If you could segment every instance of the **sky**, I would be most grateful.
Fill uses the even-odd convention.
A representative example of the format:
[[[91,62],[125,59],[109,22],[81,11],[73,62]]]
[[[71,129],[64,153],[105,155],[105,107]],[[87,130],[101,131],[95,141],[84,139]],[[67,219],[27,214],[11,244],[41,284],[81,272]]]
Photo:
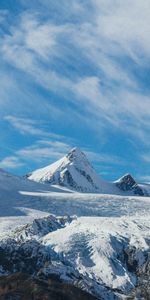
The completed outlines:
[[[99,175],[108,180],[114,180],[129,172],[138,180],[146,182],[150,181],[150,30],[150,0],[144,0],[54,0],[0,0],[0,167],[15,174],[22,175],[36,169],[50,164],[63,156],[72,148],[76,146],[84,151]]]

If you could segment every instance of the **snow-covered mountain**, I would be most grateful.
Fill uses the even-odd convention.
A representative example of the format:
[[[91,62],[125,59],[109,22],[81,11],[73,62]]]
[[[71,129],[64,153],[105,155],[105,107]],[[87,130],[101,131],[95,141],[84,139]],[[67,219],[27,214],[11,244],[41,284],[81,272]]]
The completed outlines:
[[[50,185],[54,185],[63,186],[75,191],[81,192],[100,193],[110,194],[133,195],[138,195],[140,196],[149,195],[149,193],[146,186],[140,186],[129,173],[114,182],[108,182],[104,180],[98,176],[84,153],[78,148],[73,148],[68,154],[59,160],[52,164],[40,169],[34,171],[26,176],[30,180],[37,182],[45,183],[49,183]]]
[[[73,148],[68,154],[56,162],[44,168],[35,171],[28,175],[28,179],[39,182],[49,183],[51,184],[65,186],[71,189],[82,192],[108,192],[116,191],[112,184],[110,184],[100,178],[99,177],[89,162],[85,154],[78,148]]]

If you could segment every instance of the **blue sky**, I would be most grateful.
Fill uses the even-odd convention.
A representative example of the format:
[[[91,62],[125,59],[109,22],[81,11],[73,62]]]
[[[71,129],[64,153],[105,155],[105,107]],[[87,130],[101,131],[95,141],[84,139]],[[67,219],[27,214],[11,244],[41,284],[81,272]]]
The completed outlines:
[[[139,180],[144,181],[150,181],[150,57],[150,5],[149,0],[125,0],[35,0],[0,0],[0,135],[1,139],[0,148],[0,167],[17,174],[24,174],[34,169],[47,165],[61,157],[73,147],[78,146],[85,152],[99,174],[109,180],[113,180],[129,172]]]

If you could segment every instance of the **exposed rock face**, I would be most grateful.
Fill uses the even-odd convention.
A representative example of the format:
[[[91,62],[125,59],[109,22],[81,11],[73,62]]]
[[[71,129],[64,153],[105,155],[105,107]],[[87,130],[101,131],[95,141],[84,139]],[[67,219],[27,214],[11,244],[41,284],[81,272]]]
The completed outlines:
[[[149,300],[150,298],[150,252],[149,252],[145,254],[145,263],[140,267],[138,267],[136,271],[137,275],[137,284],[135,288],[129,294],[127,299],[130,300],[140,299],[141,300]]]
[[[50,276],[47,280],[43,280],[39,278],[34,278],[29,275],[25,273],[17,273],[8,276],[0,277],[0,299],[3,300],[34,300],[32,299],[39,300],[92,300],[96,299],[96,298],[78,288],[71,285],[65,283],[55,276]]]
[[[136,275],[137,280],[136,281],[135,288],[131,289],[132,290],[124,295],[126,295],[125,299],[129,300],[133,300],[137,299],[142,300],[150,300],[150,253],[150,249],[147,251],[143,252],[139,251],[136,247],[132,246],[126,248],[122,254],[122,257],[120,257],[131,273]]]
[[[144,196],[144,192],[141,187],[137,184],[133,177],[129,174],[127,174],[125,175],[116,181],[115,183],[118,188],[123,191],[134,191],[132,192],[136,195]]]
[[[30,274],[35,274],[43,265],[46,261],[50,259],[50,253],[46,252],[44,247],[40,243],[35,240],[31,240],[21,244],[16,242],[14,239],[9,239],[5,242],[1,243],[0,248],[0,265],[2,269],[1,273],[7,273],[22,272],[26,272]]]

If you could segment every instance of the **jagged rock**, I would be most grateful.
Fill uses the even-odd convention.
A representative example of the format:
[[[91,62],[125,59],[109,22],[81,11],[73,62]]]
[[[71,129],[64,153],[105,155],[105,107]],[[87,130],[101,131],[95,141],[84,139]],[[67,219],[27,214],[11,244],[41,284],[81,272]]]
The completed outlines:
[[[127,298],[129,300],[133,300],[137,299],[144,300],[150,300],[150,252],[146,252],[148,253],[145,253],[145,262],[142,266],[138,266],[138,267],[136,271],[137,278],[137,282],[136,286],[129,294]]]
[[[31,223],[21,226],[15,230],[14,229],[13,235],[17,241],[27,241],[27,240],[35,237],[38,236],[38,238],[43,236],[49,233],[50,232],[63,228],[67,224],[71,223],[72,221],[76,219],[76,218],[74,215],[73,217],[69,216],[57,217],[53,215],[49,215],[49,216],[37,219],[34,219],[32,223]]]
[[[134,179],[130,174],[127,174],[125,175],[116,181],[115,182],[116,185],[120,190],[125,191],[134,191],[132,192],[136,195],[144,196],[144,191],[142,189],[137,183]]]

